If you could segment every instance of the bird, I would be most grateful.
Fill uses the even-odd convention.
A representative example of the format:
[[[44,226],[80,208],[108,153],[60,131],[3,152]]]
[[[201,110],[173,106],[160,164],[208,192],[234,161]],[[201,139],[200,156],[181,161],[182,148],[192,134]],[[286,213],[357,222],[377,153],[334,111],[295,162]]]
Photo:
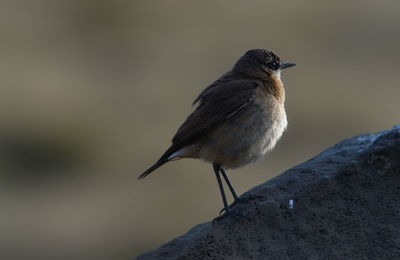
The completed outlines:
[[[137,179],[143,179],[155,170],[168,162],[186,158],[200,159],[212,164],[224,206],[220,213],[224,211],[224,215],[232,212],[226,197],[221,177],[221,174],[231,192],[235,203],[240,199],[224,170],[240,168],[263,158],[265,154],[272,150],[284,132],[287,126],[287,118],[285,108],[285,90],[281,78],[282,71],[297,64],[282,61],[278,56],[268,49],[250,49],[234,64],[233,68],[203,90],[194,101],[192,105],[198,105],[178,129],[172,140],[172,144],[160,158],[148,169],[141,174]]]

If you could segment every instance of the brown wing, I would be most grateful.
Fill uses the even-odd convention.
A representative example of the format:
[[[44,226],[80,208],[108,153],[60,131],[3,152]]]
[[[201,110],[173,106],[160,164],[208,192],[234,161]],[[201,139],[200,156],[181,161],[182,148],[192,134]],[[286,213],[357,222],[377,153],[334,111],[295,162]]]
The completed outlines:
[[[218,84],[214,84],[203,91],[196,100],[201,102],[196,109],[186,120],[181,126],[172,140],[173,145],[177,150],[184,146],[189,145],[195,142],[200,138],[208,134],[227,119],[236,116],[245,108],[251,104],[255,94],[255,89],[260,86],[260,82],[255,80],[234,80]]]
[[[255,89],[260,86],[260,82],[253,80],[232,80],[234,81],[224,82],[218,81],[209,87],[205,89],[194,102],[200,101],[199,105],[196,109],[186,120],[181,126],[173,138],[171,147],[164,153],[156,163],[139,176],[139,179],[142,179],[161,166],[171,160],[170,155],[177,151],[183,147],[192,144],[215,129],[219,125],[228,119],[236,116],[247,107],[251,105],[255,95]]]

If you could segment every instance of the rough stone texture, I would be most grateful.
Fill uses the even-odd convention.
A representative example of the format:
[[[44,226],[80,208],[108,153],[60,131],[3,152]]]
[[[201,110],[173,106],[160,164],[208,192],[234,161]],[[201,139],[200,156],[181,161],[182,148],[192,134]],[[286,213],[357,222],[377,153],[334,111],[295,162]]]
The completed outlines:
[[[251,197],[248,201],[233,206],[233,210],[249,217],[236,218],[229,216],[217,222],[209,222],[196,226],[184,235],[175,239],[159,248],[139,256],[138,259],[177,259],[181,260],[192,259],[329,259],[400,259],[400,125],[392,129],[375,134],[362,135],[345,140],[310,160],[285,172],[277,177],[258,186],[245,193],[242,197]],[[293,200],[293,209],[290,205],[289,200]]]

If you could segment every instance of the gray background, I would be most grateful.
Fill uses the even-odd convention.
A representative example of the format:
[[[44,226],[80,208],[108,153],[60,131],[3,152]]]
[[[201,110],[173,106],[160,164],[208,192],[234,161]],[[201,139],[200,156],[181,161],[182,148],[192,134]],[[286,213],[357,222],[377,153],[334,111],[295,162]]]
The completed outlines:
[[[298,63],[297,67],[284,72],[283,77],[287,95],[288,130],[273,152],[263,161],[245,168],[228,172],[238,192],[242,193],[252,187],[313,156],[344,138],[363,133],[379,131],[397,124],[399,111],[400,5],[398,1],[169,1],[95,1],[40,0],[36,1],[2,1],[0,11],[0,142],[31,149],[34,154],[58,154],[48,160],[61,161],[51,167],[23,165],[20,153],[10,154],[10,150],[4,148],[0,154],[0,243],[4,255],[57,258],[69,255],[84,259],[91,257],[121,259],[129,258],[159,245],[183,233],[194,225],[214,218],[223,206],[211,166],[199,161],[185,160],[168,164],[141,182],[136,181],[136,177],[156,160],[164,152],[177,128],[192,110],[191,103],[198,93],[230,68],[245,51],[252,48],[265,48],[273,50],[285,61]]]

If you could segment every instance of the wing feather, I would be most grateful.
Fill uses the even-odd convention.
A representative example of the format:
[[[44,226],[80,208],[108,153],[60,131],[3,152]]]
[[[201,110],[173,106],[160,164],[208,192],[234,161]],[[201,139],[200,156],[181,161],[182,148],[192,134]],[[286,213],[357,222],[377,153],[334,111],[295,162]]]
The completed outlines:
[[[245,108],[251,104],[254,99],[256,91],[256,88],[260,86],[260,82],[253,80],[235,80],[215,85],[212,85],[203,91],[195,101],[200,103],[196,109],[185,121],[178,130],[172,140],[173,145],[178,149],[184,146],[192,144],[215,129],[217,127],[228,119],[239,115]]]
[[[256,93],[256,89],[260,86],[260,82],[253,80],[236,80],[226,82],[218,81],[204,90],[195,101],[200,103],[196,109],[186,120],[180,127],[173,138],[171,147],[165,152],[155,164],[139,176],[139,179],[142,179],[164,164],[174,159],[170,157],[180,149],[197,141],[208,134],[228,119],[238,116],[244,110],[253,103]]]

